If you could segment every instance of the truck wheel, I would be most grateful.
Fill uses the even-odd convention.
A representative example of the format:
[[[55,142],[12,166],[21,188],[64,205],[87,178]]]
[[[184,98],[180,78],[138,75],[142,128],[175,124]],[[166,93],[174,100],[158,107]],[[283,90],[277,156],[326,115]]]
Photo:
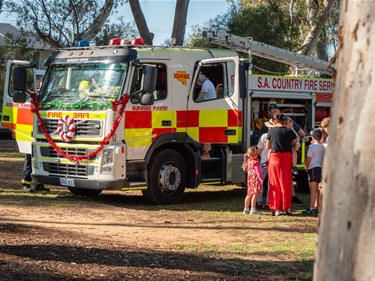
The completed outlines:
[[[69,191],[75,195],[82,196],[91,197],[99,195],[102,191],[102,190],[87,189],[81,188],[72,187],[68,187]]]
[[[166,205],[176,203],[181,199],[185,189],[187,180],[185,163],[181,155],[176,151],[172,149],[165,149],[157,152],[152,157],[152,159],[149,164],[149,169],[148,186],[147,190],[143,190],[142,192],[147,201],[154,204]]]
[[[304,170],[299,170],[297,175],[294,176],[295,181],[299,190],[299,191],[308,193],[310,192],[308,179],[307,172]]]

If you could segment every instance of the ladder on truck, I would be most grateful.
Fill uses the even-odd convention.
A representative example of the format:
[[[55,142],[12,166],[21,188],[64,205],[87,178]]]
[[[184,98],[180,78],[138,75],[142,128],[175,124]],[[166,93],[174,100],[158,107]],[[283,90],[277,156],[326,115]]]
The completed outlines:
[[[331,75],[331,67],[329,62],[293,52],[259,42],[255,41],[251,38],[237,36],[226,32],[219,31],[214,33],[204,32],[203,37],[209,38],[212,43],[232,49],[238,52],[248,53],[250,56],[253,55],[289,65],[296,67],[296,71],[307,70],[311,70],[318,71],[325,74]]]

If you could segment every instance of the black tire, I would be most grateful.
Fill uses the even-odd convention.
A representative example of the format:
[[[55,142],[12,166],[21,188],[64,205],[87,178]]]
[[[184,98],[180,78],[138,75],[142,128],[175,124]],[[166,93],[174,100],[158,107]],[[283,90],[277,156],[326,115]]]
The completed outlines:
[[[183,195],[186,186],[187,178],[186,165],[180,153],[172,149],[164,149],[156,152],[152,157],[152,159],[149,164],[148,183],[148,188],[142,191],[143,195],[148,202],[155,204],[164,205],[173,204],[179,202]]]
[[[308,193],[310,192],[308,179],[307,172],[304,170],[299,170],[298,173],[298,175],[295,175],[294,178],[297,185],[297,187],[299,191]]]
[[[102,191],[102,190],[87,189],[81,188],[72,187],[68,187],[69,191],[75,195],[82,196],[91,197],[99,195]]]

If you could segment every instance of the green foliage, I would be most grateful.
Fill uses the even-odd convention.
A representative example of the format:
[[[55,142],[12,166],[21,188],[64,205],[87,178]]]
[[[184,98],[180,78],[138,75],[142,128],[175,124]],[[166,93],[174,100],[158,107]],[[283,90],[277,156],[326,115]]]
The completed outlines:
[[[291,31],[295,33],[295,30],[290,28],[290,22],[289,18],[276,3],[269,3],[267,4],[263,4],[253,7],[240,10],[237,14],[233,14],[228,26],[228,31],[234,34],[246,37],[252,37],[254,40],[268,44],[281,47],[287,49],[292,49],[292,44],[289,39],[291,35]]]
[[[298,47],[298,44],[294,44],[290,39],[298,31],[292,26],[290,26],[290,20],[287,14],[285,14],[278,3],[274,2],[269,2],[265,3],[262,3],[254,7],[250,7],[239,10],[237,13],[233,14],[228,26],[228,32],[245,37],[250,37],[257,41],[289,50],[292,50]],[[257,57],[253,57],[254,66],[259,68],[254,70],[254,72],[258,72],[262,69],[273,72],[277,72],[286,73],[288,70],[288,66],[275,62]]]
[[[115,38],[132,38],[139,37],[139,33],[134,23],[130,22],[125,22],[124,18],[122,17],[121,17],[116,20],[116,22],[111,24],[107,22],[103,26],[100,32],[93,40],[94,43],[99,46],[104,45],[108,45],[110,39]]]
[[[83,1],[61,0],[23,0],[17,1],[9,0],[5,0],[4,3],[6,10],[16,16],[16,25],[24,31],[34,33],[37,27],[45,38],[49,38],[57,44],[49,44],[54,47],[73,46],[75,42],[81,40],[82,35],[91,27],[94,25],[96,34],[100,32],[101,25],[95,26],[95,20],[101,12],[104,2],[103,0],[87,0]],[[118,5],[122,5],[125,1],[115,0],[111,14],[114,14]]]
[[[325,28],[322,33],[322,37],[327,46],[331,46],[331,52],[330,54],[332,58],[338,46],[338,28],[340,15],[341,7],[341,1],[337,1],[334,5],[333,9],[332,14],[325,25]]]
[[[202,36],[202,32],[204,31],[213,30],[227,30],[231,14],[232,13],[228,12],[221,15],[218,15],[212,19],[209,20],[203,24],[203,26],[196,25],[192,27],[192,29],[193,33],[189,35],[188,39],[186,40],[185,45],[192,47],[212,47],[207,38],[203,38]]]
[[[0,70],[1,68],[0,77],[0,105],[2,105],[4,84],[6,72],[6,64],[8,60],[32,60],[33,55],[33,51],[28,49],[26,46],[26,38],[16,38],[11,34],[5,34],[5,37],[12,43],[6,46],[0,44]]]
[[[305,1],[299,1],[273,0],[264,1],[260,0],[256,1],[228,1],[231,6],[230,10],[224,15],[218,16],[200,26],[195,26],[191,35],[187,39],[186,44],[191,47],[219,47],[210,45],[209,41],[201,36],[202,31],[226,31],[233,34],[244,37],[251,37],[256,41],[293,51],[298,51],[310,29],[307,17],[307,9]],[[337,44],[337,30],[340,7],[340,1],[338,1],[333,10],[333,14],[325,25],[321,37],[326,44],[328,49]],[[258,73],[275,74],[280,73],[284,74],[289,71],[288,66],[275,62],[253,56],[254,73]],[[239,54],[243,57],[247,54]]]

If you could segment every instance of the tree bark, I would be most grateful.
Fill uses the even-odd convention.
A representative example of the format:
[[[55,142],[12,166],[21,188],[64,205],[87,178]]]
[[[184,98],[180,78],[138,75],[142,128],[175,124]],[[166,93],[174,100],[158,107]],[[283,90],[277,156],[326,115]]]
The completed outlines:
[[[143,13],[140,5],[138,0],[129,0],[129,2],[135,22],[139,32],[144,41],[146,45],[152,45],[153,43],[154,34],[149,31],[146,20]]]
[[[374,236],[375,182],[374,162],[375,156],[375,124],[374,120],[375,112],[375,71],[374,67],[375,55],[375,26],[374,22],[375,14],[375,1],[357,0],[355,1],[344,1],[340,17],[339,34],[339,43],[336,61],[336,72],[332,114],[330,122],[330,133],[323,171],[323,208],[319,230],[316,260],[314,271],[314,280],[374,280],[375,272],[375,240]]]
[[[172,33],[172,38],[176,39],[175,45],[178,46],[182,46],[183,44],[185,34],[186,24],[187,14],[188,12],[189,0],[177,0],[176,3],[174,22]]]

